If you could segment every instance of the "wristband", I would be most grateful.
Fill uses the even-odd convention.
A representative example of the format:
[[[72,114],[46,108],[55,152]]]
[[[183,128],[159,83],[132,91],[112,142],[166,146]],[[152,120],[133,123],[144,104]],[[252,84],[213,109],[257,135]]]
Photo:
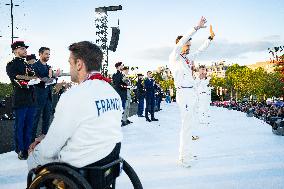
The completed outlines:
[[[214,39],[212,38],[214,37],[210,36],[207,38],[211,41]]]

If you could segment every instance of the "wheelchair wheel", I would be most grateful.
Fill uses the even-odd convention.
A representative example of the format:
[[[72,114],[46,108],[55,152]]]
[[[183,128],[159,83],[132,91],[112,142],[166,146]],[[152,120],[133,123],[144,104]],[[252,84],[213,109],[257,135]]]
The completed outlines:
[[[30,186],[29,189],[38,189],[42,188],[55,189],[63,189],[67,188],[74,189],[79,188],[77,184],[69,178],[68,177],[61,174],[56,174],[50,173],[46,175],[43,176],[45,177],[40,177],[35,179]]]
[[[135,189],[143,189],[143,187],[139,178],[133,168],[124,160],[123,161],[123,170],[126,174],[130,180],[134,188]]]
[[[42,168],[34,179],[28,187],[28,189],[37,189],[44,188],[44,187],[48,189],[92,189],[92,188],[89,184],[79,173],[72,169],[72,168],[60,165],[52,165],[47,168]]]

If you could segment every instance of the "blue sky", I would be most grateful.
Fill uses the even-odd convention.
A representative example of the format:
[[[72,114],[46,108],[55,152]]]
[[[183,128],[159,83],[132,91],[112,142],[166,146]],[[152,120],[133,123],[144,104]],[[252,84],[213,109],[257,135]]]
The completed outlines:
[[[266,48],[284,44],[284,2],[279,0],[263,1],[252,0],[248,1],[243,0],[233,1],[217,0],[213,1],[205,0],[177,0],[173,1],[159,0],[153,1],[147,0],[141,1],[111,0],[47,0],[43,1],[35,0],[13,0],[21,6],[15,8],[14,16],[16,29],[15,33],[30,46],[27,53],[36,53],[41,46],[47,46],[51,48],[51,57],[49,64],[56,68],[60,68],[68,72],[68,52],[67,47],[73,42],[84,40],[95,41],[95,8],[100,6],[123,5],[123,11],[109,12],[109,27],[117,26],[117,19],[120,19],[120,26],[121,32],[117,52],[109,52],[109,60],[110,72],[114,71],[114,63],[121,60],[126,65],[139,67],[139,72],[145,72],[167,64],[169,54],[173,47],[176,36],[186,32],[196,25],[201,16],[206,16],[208,24],[212,24],[216,34],[214,42],[205,53],[200,56],[196,61],[203,64],[210,64],[211,62],[224,60],[229,63],[249,64],[270,59]],[[4,5],[10,0],[1,0],[0,5],[0,35],[4,36],[0,40],[0,81],[4,82],[8,81],[5,71],[5,65],[11,57],[10,42],[10,30],[9,7]],[[192,50],[196,49],[209,34],[209,27],[200,31],[194,36]]]

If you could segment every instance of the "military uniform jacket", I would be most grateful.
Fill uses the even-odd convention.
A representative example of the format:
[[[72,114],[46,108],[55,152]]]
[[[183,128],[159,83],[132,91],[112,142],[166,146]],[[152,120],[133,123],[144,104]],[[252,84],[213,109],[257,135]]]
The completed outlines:
[[[144,82],[145,87],[146,91],[146,98],[154,98],[155,96],[156,85],[155,84],[154,79],[150,78],[152,79],[147,78]]]
[[[145,91],[144,87],[142,83],[143,80],[142,79],[138,79],[136,86],[137,86],[137,97],[140,98],[141,96],[141,98],[145,97]]]
[[[17,75],[22,75],[33,76],[34,72],[31,66],[26,63],[24,59],[19,57],[15,57],[12,61],[7,64],[6,69],[7,74],[9,77],[13,85],[14,90],[13,93],[12,98],[13,104],[13,108],[31,107],[36,105],[35,104],[34,86],[20,85],[17,79],[16,78]]]
[[[120,96],[122,100],[126,100],[127,98],[127,85],[123,80],[124,75],[119,71],[116,72],[118,73],[113,74],[113,77],[112,77],[114,88]]]

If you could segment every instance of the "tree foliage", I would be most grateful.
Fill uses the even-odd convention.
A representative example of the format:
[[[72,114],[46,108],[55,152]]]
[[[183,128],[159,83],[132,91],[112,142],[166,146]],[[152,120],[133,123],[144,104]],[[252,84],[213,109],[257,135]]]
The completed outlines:
[[[225,78],[219,78],[215,76],[211,77],[210,83],[216,90],[221,87],[232,94],[231,98],[240,99],[247,97],[254,97],[259,100],[263,100],[270,97],[282,97],[283,95],[284,83],[280,81],[282,77],[281,73],[278,72],[268,73],[262,68],[258,68],[254,70],[251,69],[246,66],[242,66],[235,64],[227,68],[225,75]]]
[[[12,95],[13,89],[13,88],[12,84],[2,83],[0,81],[0,99],[7,97]]]

